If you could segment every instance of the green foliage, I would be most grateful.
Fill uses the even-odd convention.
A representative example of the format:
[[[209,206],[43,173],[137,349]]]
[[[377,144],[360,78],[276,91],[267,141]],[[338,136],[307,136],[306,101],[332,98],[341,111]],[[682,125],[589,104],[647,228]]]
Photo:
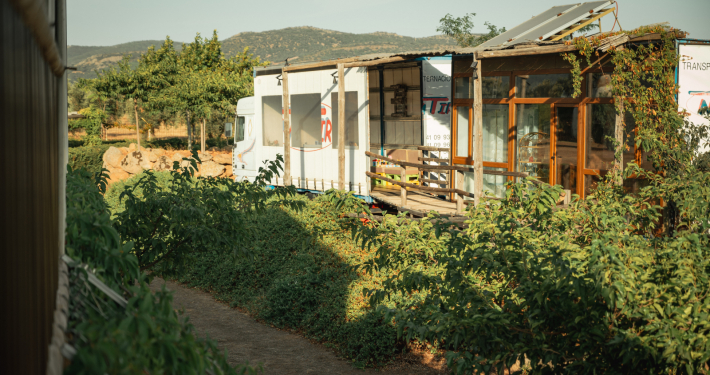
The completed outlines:
[[[280,171],[282,159],[280,154],[275,162],[271,162],[259,170],[259,175],[255,183],[240,182],[219,178],[192,178],[199,162],[197,152],[193,151],[192,158],[184,158],[182,162],[174,162],[174,170],[163,173],[161,180],[153,171],[146,171],[134,181],[115,187],[106,198],[114,204],[114,216],[120,236],[134,244],[133,249],[141,269],[154,269],[166,274],[176,274],[199,252],[217,251],[221,254],[234,257],[247,255],[244,240],[249,238],[246,222],[267,208],[267,199],[275,198],[274,204],[289,204],[282,199],[295,194],[294,188],[273,190],[264,190],[265,182]],[[299,207],[298,202],[293,202],[294,207]]]
[[[488,30],[486,34],[477,35],[472,32],[474,25],[472,18],[477,14],[471,13],[463,16],[454,18],[451,14],[447,14],[440,20],[440,24],[437,31],[454,39],[460,47],[473,47],[481,44],[506,31],[504,27],[500,29],[488,22],[484,23]]]
[[[103,154],[112,146],[117,147],[121,147],[120,144],[85,144],[83,140],[80,147],[69,147],[68,158],[68,165],[73,169],[84,169],[91,173],[97,173],[101,171],[103,164]]]
[[[394,295],[420,295],[395,308],[378,308],[396,321],[399,336],[438,343],[447,351],[448,365],[458,373],[468,374],[496,370],[500,373],[515,363],[526,364],[529,373],[653,373],[705,373],[710,355],[710,298],[706,295],[710,285],[710,173],[703,169],[704,157],[697,154],[698,147],[708,136],[707,127],[684,123],[673,100],[675,56],[672,35],[664,34],[662,42],[613,52],[616,67],[613,78],[615,96],[636,121],[635,145],[646,151],[656,170],[647,172],[634,163],[625,166],[623,178],[644,178],[646,186],[634,194],[627,194],[612,175],[584,200],[575,200],[564,210],[554,209],[562,190],[560,186],[535,185],[529,180],[509,185],[504,200],[485,203],[471,208],[465,230],[454,230],[448,222],[432,224],[438,238],[433,240],[403,230],[404,225],[351,226],[362,245],[376,249],[376,254],[363,268],[371,274],[389,274],[380,289],[368,290],[373,307]],[[403,251],[412,242],[420,251]]]
[[[154,294],[148,287],[149,278],[139,271],[137,258],[131,253],[131,242],[124,243],[115,229],[102,194],[105,189],[105,176],[92,174],[83,170],[69,170],[67,176],[67,214],[66,249],[69,256],[87,265],[97,277],[117,293],[127,299],[128,303],[125,309],[110,302],[104,304],[102,309],[91,309],[86,306],[106,298],[103,294],[94,295],[91,301],[77,302],[88,296],[73,295],[70,299],[70,311],[84,311],[83,320],[70,317],[69,328],[73,332],[72,343],[77,352],[66,370],[65,374],[133,374],[152,373],[175,374],[203,374],[207,370],[220,374],[255,373],[249,366],[241,366],[237,369],[231,368],[223,355],[219,353],[215,342],[198,338],[186,318],[178,315],[171,304],[172,295],[164,289]]]

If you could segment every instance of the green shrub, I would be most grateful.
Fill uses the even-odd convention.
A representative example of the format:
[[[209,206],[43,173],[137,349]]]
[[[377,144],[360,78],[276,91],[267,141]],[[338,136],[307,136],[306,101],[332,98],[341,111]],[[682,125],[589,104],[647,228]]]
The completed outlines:
[[[111,146],[121,147],[127,144],[117,143],[115,144],[87,145],[79,147],[74,147],[69,149],[68,165],[73,169],[84,169],[91,173],[98,173],[101,171],[103,164],[102,156]]]
[[[153,294],[148,287],[149,277],[139,271],[137,258],[131,253],[131,242],[123,243],[114,227],[99,188],[105,189],[105,180],[83,170],[69,170],[67,176],[67,216],[66,247],[68,256],[87,265],[97,277],[117,293],[129,301],[124,309],[110,301],[101,293],[95,293],[91,296],[73,292],[69,301],[70,318],[68,329],[73,333],[71,343],[77,351],[66,370],[66,374],[134,374],[142,373],[191,374],[203,374],[207,370],[218,374],[256,373],[249,366],[241,366],[237,369],[231,368],[218,350],[215,342],[198,338],[186,318],[178,315],[171,304],[172,295],[164,289]],[[88,308],[95,303],[102,307],[95,309]],[[77,288],[77,284],[71,284],[72,292]],[[80,267],[77,272],[85,272]]]

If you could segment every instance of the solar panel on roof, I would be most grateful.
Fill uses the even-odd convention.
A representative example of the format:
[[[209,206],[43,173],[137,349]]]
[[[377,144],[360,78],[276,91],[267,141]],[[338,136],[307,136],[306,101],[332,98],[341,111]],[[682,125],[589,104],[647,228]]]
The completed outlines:
[[[482,44],[481,47],[491,47],[506,44],[510,40],[517,40],[519,36],[527,33],[532,30],[556,19],[560,13],[564,13],[576,7],[581,4],[577,3],[576,4],[562,5],[553,7],[542,13],[526,21]]]
[[[524,42],[541,40],[545,40],[561,31],[598,12],[599,11],[612,5],[612,1],[596,1],[582,4],[556,17],[552,20],[535,28],[528,31],[509,43],[507,45],[513,45]]]

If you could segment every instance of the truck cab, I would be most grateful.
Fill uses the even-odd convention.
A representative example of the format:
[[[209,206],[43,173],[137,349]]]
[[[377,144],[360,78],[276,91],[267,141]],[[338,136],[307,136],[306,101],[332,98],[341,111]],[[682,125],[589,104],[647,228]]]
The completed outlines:
[[[238,182],[246,180],[253,182],[257,174],[258,169],[256,163],[258,159],[257,152],[256,142],[258,130],[255,125],[254,113],[254,97],[247,97],[239,100],[237,104],[234,127],[235,131],[234,133],[233,164],[232,163],[234,179]]]

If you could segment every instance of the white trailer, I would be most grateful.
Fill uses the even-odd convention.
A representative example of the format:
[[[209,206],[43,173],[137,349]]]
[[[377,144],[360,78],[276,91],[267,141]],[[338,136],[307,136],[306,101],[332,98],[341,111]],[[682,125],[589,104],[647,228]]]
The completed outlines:
[[[338,84],[337,69],[329,69],[289,73],[288,78],[290,105],[289,109],[291,130],[290,165],[291,182],[285,182],[282,175],[270,182],[274,186],[294,185],[299,190],[320,192],[334,188],[350,191],[369,200],[369,183],[365,172],[369,170],[369,161],[364,152],[370,149],[367,71],[365,67],[345,68],[345,186],[338,186]],[[236,180],[246,180],[253,181],[263,163],[268,160],[275,160],[278,154],[284,155],[283,89],[280,75],[268,74],[254,77],[254,96],[239,100],[235,122],[235,145],[233,153],[233,172]]]

